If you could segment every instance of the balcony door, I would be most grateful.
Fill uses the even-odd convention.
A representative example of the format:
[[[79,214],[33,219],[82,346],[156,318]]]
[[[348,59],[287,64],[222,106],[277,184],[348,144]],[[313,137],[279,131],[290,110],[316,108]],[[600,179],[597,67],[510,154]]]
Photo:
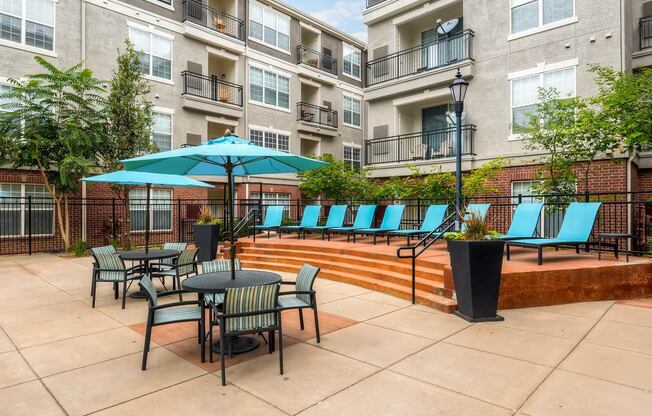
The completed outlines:
[[[422,63],[421,70],[431,69],[443,66],[462,57],[464,52],[463,47],[463,38],[460,34],[463,30],[463,25],[462,18],[459,18],[459,22],[455,28],[447,35],[441,35],[437,32],[437,28],[429,29],[421,32],[422,58]]]
[[[422,109],[422,142],[426,151],[425,159],[449,156],[452,151],[451,147],[453,142],[449,139],[451,126],[446,113],[450,110],[449,103]]]

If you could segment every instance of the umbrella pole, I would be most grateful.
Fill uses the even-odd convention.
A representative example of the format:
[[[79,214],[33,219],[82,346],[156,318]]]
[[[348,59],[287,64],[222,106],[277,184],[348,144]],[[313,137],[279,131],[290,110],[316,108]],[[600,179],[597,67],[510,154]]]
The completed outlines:
[[[233,167],[230,160],[230,157],[228,157],[226,166],[225,166],[227,174],[229,197],[229,232],[230,240],[229,257],[231,265],[230,269],[231,271],[231,279],[234,280],[235,278],[235,239],[233,231],[234,231],[234,207],[235,203],[234,198],[233,172]]]
[[[145,249],[146,253],[148,253],[149,247],[149,243],[150,217],[151,213],[150,212],[150,202],[151,184],[147,184],[146,208],[145,241]]]

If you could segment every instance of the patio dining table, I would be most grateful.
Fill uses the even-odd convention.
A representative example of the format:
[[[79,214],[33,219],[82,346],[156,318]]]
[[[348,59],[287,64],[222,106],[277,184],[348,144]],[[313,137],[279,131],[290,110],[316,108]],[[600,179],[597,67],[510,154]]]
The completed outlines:
[[[235,270],[235,279],[231,279],[231,271],[204,273],[187,279],[182,282],[182,288],[187,291],[198,293],[200,305],[204,308],[204,294],[209,294],[224,293],[227,289],[249,287],[267,285],[280,283],[282,279],[280,275],[272,272],[256,270]],[[255,349],[259,346],[259,342],[255,338],[244,336],[233,336],[229,344],[233,350],[229,351],[233,354],[239,354],[251,351]],[[215,353],[220,353],[220,345],[218,341],[211,347]]]
[[[181,253],[177,250],[163,249],[152,249],[148,250],[132,250],[119,253],[119,256],[124,260],[134,262],[138,261],[143,263],[144,271],[145,274],[149,275],[151,271],[150,266],[151,261],[176,257]],[[129,296],[133,298],[141,299],[146,297],[143,291],[141,290],[130,294]]]

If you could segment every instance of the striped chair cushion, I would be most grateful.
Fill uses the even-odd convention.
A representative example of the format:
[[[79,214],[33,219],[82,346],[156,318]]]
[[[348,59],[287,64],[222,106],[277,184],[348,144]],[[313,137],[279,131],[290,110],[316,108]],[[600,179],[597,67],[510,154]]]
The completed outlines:
[[[91,248],[91,252],[94,254],[116,254],[116,250],[114,246],[110,245],[106,245],[108,246],[103,246],[99,247]]]
[[[178,275],[185,275],[189,273],[193,272],[197,269],[193,266],[196,264],[196,260],[197,254],[199,250],[196,248],[194,249],[186,250],[181,253],[178,259],[178,264],[180,265],[178,268]]]
[[[164,243],[162,247],[163,249],[168,250],[175,250],[180,252],[180,253],[186,250],[188,245],[187,243],[181,242],[175,242],[171,243]],[[162,259],[160,262],[161,264],[166,265],[171,267],[174,265],[175,259],[173,258],[168,258],[166,259]]]
[[[158,299],[157,292],[156,288],[150,278],[145,274],[140,281],[140,285],[146,292],[151,306],[156,306]]]
[[[289,296],[279,296],[278,303],[281,308],[300,308],[311,307],[310,303],[307,303],[295,296],[287,295]]]
[[[320,269],[316,267],[312,266],[308,264],[304,264],[300,270],[297,276],[296,281],[296,291],[311,291],[315,280]],[[307,294],[298,294],[297,297],[304,302],[310,305],[311,303],[311,296]]]
[[[213,294],[204,294],[204,300],[206,304],[212,303],[216,305],[219,305],[224,303],[224,294],[222,293],[217,293]]]
[[[155,311],[154,316],[154,324],[160,324],[174,322],[197,320],[201,319],[201,308],[197,307],[172,307],[168,309],[163,309]]]
[[[99,269],[105,269],[116,270],[114,271],[99,271],[97,277],[99,280],[112,281],[120,281],[125,280],[126,274],[126,268],[121,258],[116,254],[93,253]]]
[[[203,273],[209,273],[226,271],[230,271],[230,264],[231,264],[230,260],[216,260],[210,261],[202,262],[202,267]],[[236,258],[234,261],[235,266],[235,270],[242,270],[240,260]]]
[[[248,313],[273,309],[277,308],[279,284],[228,289],[226,292],[224,303],[224,314],[230,314]],[[261,314],[232,318],[227,318],[225,324],[225,332],[247,331],[266,328],[277,325],[276,313]]]

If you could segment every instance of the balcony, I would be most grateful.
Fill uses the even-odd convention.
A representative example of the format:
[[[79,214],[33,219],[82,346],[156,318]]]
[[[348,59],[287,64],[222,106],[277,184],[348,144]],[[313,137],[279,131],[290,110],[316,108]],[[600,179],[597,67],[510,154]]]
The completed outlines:
[[[306,102],[299,102],[297,105],[297,121],[312,123],[333,128],[338,128],[338,115],[337,111],[324,107],[317,106]]]
[[[652,16],[640,18],[639,23],[640,48],[640,50],[644,50],[652,47]]]
[[[244,21],[221,11],[213,8],[195,0],[183,0],[183,21],[189,21],[211,30],[242,41],[244,40]]]
[[[457,64],[466,60],[473,60],[473,42],[474,32],[468,29],[458,34],[452,35],[447,38],[439,39],[433,42],[397,52],[369,62],[366,66],[366,86],[368,87],[382,83],[424,73]]]
[[[303,64],[315,69],[322,71],[335,76],[338,74],[337,59],[334,58],[302,45],[297,46],[298,64]]]
[[[457,154],[454,147],[455,139],[455,128],[444,129],[418,132],[368,140],[365,143],[365,165],[412,163],[422,161],[436,161],[443,158],[453,157]],[[476,125],[462,125],[462,155],[474,155],[474,137]]]
[[[243,87],[239,85],[222,80],[215,75],[208,76],[195,73],[188,71],[182,71],[183,85],[183,95],[185,99],[183,106],[192,109],[208,113],[238,117],[242,117],[243,95]],[[215,104],[221,105],[222,109],[216,109]]]

